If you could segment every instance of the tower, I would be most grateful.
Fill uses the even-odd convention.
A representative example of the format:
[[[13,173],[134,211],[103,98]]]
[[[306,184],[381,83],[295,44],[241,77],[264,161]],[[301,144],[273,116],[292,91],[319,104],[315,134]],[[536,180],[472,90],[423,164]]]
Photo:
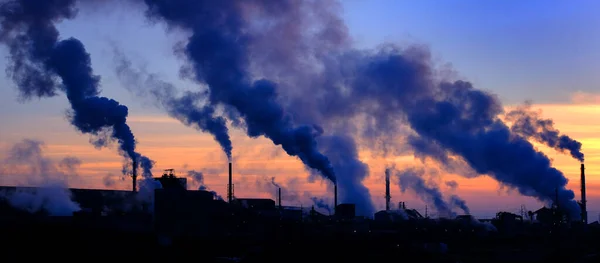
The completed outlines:
[[[390,209],[391,194],[390,193],[390,172],[389,168],[385,170],[385,187],[386,192],[385,196],[386,204],[386,211],[389,211]]]

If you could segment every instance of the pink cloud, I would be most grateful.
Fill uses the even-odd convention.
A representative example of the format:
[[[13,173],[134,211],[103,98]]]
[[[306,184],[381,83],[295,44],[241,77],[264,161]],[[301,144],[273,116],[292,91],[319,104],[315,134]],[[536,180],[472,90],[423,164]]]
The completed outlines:
[[[600,104],[600,93],[592,93],[577,91],[571,95],[571,101],[576,104]]]

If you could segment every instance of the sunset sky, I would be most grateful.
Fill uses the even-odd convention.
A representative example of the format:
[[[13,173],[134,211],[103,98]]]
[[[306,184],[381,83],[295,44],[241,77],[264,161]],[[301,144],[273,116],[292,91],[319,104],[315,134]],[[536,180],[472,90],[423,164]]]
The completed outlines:
[[[596,221],[600,215],[600,49],[600,18],[593,10],[600,10],[600,2],[591,0],[569,1],[486,1],[464,0],[441,1],[343,0],[343,16],[357,47],[371,48],[385,42],[427,45],[439,63],[449,63],[464,79],[472,82],[475,87],[497,93],[508,109],[532,99],[535,109],[541,109],[543,117],[554,119],[556,128],[582,143],[586,157],[589,221]],[[182,175],[189,170],[203,171],[206,175],[206,184],[223,196],[226,192],[227,160],[217,144],[210,136],[183,125],[144,100],[136,97],[121,86],[115,75],[112,46],[117,45],[137,63],[143,63],[149,72],[159,72],[162,77],[180,87],[191,88],[196,84],[178,79],[178,71],[181,63],[172,53],[172,46],[177,40],[166,36],[162,27],[149,25],[140,13],[117,7],[109,12],[91,13],[84,9],[76,20],[61,22],[60,29],[62,37],[74,36],[80,39],[91,54],[95,72],[102,76],[102,96],[113,98],[129,107],[129,123],[137,138],[139,151],[156,161],[155,173],[159,174],[164,169],[173,168]],[[113,189],[130,189],[131,180],[119,181],[123,159],[114,148],[97,150],[89,142],[89,137],[78,132],[66,121],[65,112],[69,106],[64,95],[21,103],[14,83],[5,75],[0,75],[0,157],[5,157],[12,145],[24,139],[36,139],[45,142],[45,155],[57,162],[66,156],[74,156],[82,160],[78,179],[70,183],[72,187],[107,188],[103,182],[109,174],[118,182]],[[317,181],[309,184],[308,175],[299,159],[286,156],[285,152],[265,138],[253,139],[246,137],[243,131],[232,129],[235,191],[238,197],[271,197],[274,193],[257,186],[256,182],[275,177],[278,182],[300,192],[309,191],[316,196],[330,196],[324,185]],[[445,176],[440,182],[454,180],[460,185],[455,191],[439,184],[446,193],[454,192],[466,200],[475,216],[490,217],[500,210],[518,212],[523,203],[529,211],[543,206],[531,197],[523,197],[484,176],[473,179]],[[398,167],[411,165],[417,162],[412,155],[380,157],[363,149],[360,154],[361,160],[369,165],[370,175],[366,182],[378,210],[384,207],[384,172],[386,164],[395,163]],[[553,164],[570,179],[569,185],[579,200],[579,163],[568,155],[534,144],[553,160]],[[393,202],[403,201],[424,213],[425,204],[409,193],[402,193],[394,181],[392,191]],[[13,185],[23,181],[24,176],[18,172],[5,171],[0,177],[0,185]],[[5,57],[8,51],[2,45],[0,52]],[[6,68],[6,60],[0,60],[0,68]],[[307,200],[292,205],[311,205]],[[301,178],[294,183],[289,181],[295,178]]]

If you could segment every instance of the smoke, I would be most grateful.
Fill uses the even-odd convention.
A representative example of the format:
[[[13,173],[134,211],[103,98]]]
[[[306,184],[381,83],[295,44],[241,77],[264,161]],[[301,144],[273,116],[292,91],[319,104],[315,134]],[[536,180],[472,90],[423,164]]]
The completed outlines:
[[[188,91],[177,97],[177,89],[171,84],[161,80],[157,75],[145,73],[144,71],[133,69],[131,63],[122,52],[115,51],[115,61],[117,66],[115,71],[120,80],[130,91],[134,91],[140,96],[149,96],[160,104],[161,107],[165,109],[170,116],[178,120],[185,125],[193,127],[204,132],[210,133],[219,144],[226,155],[228,160],[231,161],[232,153],[232,145],[226,124],[225,118],[216,115],[214,107],[206,103],[201,106],[197,104],[207,97],[206,92],[192,92]]]
[[[71,200],[71,193],[68,187],[69,180],[77,177],[77,170],[82,161],[73,157],[66,157],[57,164],[43,155],[44,146],[43,142],[29,139],[25,139],[20,142],[14,144],[6,158],[0,162],[0,166],[1,176],[5,177],[12,176],[19,176],[15,183],[19,186],[24,186],[28,188],[18,188],[13,192],[4,192],[0,193],[0,198],[6,199],[11,206],[32,213],[43,211],[53,216],[66,216],[71,215],[75,212],[80,210],[79,204]]]
[[[218,200],[219,200],[223,201],[224,199],[214,191],[211,190],[205,185],[204,180],[204,174],[199,171],[191,170],[187,172],[189,178],[190,176],[198,186],[198,190],[203,191],[207,191],[213,194],[214,197]]]
[[[108,174],[103,177],[103,182],[104,186],[110,188],[116,185],[116,181],[113,174]]]
[[[552,148],[562,152],[568,151],[572,157],[583,163],[584,161],[584,155],[581,151],[582,144],[566,135],[561,135],[559,131],[554,128],[554,122],[550,119],[545,119],[541,118],[541,112],[536,112],[531,109],[531,102],[527,102],[526,104],[515,109],[506,114],[507,121],[512,122],[511,131],[526,138],[531,138]]]
[[[98,96],[99,91],[100,77],[93,74],[90,56],[81,42],[74,38],[59,40],[59,34],[54,24],[64,19],[71,19],[76,15],[75,0],[34,1],[18,0],[0,3],[0,16],[2,32],[0,36],[0,41],[8,46],[10,54],[9,67],[7,71],[16,84],[20,92],[20,99],[26,100],[36,97],[49,97],[57,95],[57,88],[65,92],[71,106],[68,116],[72,125],[76,127],[80,132],[92,135],[91,143],[98,148],[105,146],[112,140],[116,140],[119,144],[120,151],[126,158],[130,158],[134,164],[133,170],[135,174],[137,159],[141,157],[135,150],[136,143],[134,135],[126,122],[128,108],[112,99]],[[55,79],[57,75],[61,80],[60,86]]]
[[[448,187],[453,190],[456,190],[458,186],[458,183],[456,181],[450,180],[452,181],[447,181],[446,180],[445,185]]]
[[[423,177],[425,172],[423,169],[413,168],[409,168],[401,171],[395,171],[399,181],[399,185],[403,194],[408,188],[412,191],[423,201],[434,206],[437,212],[439,217],[447,217],[452,218],[456,217],[456,213],[452,211],[452,206],[455,206],[463,210],[467,214],[471,213],[465,201],[455,195],[451,196],[448,201],[444,200],[444,197],[439,187],[432,182],[426,182]]]
[[[466,214],[470,214],[470,210],[466,204],[466,201],[456,195],[451,195],[449,199],[450,204],[459,208]]]
[[[503,107],[497,97],[487,92],[475,89],[469,82],[449,78],[432,61],[430,53],[425,47],[416,45],[403,48],[392,45],[384,45],[372,50],[358,50],[351,47],[334,3],[327,1],[280,1],[276,4],[259,0],[239,2],[225,1],[161,0],[145,0],[149,19],[166,22],[172,28],[182,29],[192,34],[176,53],[188,59],[189,67],[182,70],[184,75],[209,85],[208,104],[212,107],[223,106],[227,117],[236,125],[243,125],[250,137],[266,136],[290,155],[299,157],[306,166],[319,171],[326,179],[338,184],[343,198],[356,202],[359,214],[370,210],[370,196],[360,181],[369,173],[365,165],[357,159],[355,136],[370,147],[395,154],[405,150],[407,144],[416,156],[431,158],[467,176],[488,175],[504,185],[544,202],[551,202],[558,188],[560,206],[575,220],[579,215],[579,207],[574,200],[574,193],[566,188],[567,180],[563,174],[553,167],[549,158],[537,150],[518,132],[512,130],[498,117],[504,114]],[[42,85],[52,82],[48,68],[61,73],[64,62],[78,58],[72,55],[60,63],[53,59],[57,33],[50,21],[74,16],[69,8],[71,1],[48,1],[41,5],[26,5],[22,8],[2,8],[3,26],[2,41],[10,46],[13,63],[13,78],[21,87],[23,94],[50,96],[55,90]],[[15,38],[16,28],[29,20],[27,33]],[[68,96],[73,97],[68,84],[75,81],[63,76]],[[94,96],[95,89],[82,88],[81,95]],[[76,79],[92,82],[89,76]],[[285,32],[285,38],[273,32]],[[66,47],[76,46],[70,41]],[[341,151],[330,145],[340,146]]]
[[[243,119],[247,134],[251,137],[264,136],[272,140],[274,144],[281,145],[288,155],[297,156],[310,168],[319,170],[323,176],[334,183],[336,182],[334,171],[327,157],[318,151],[316,139],[323,131],[316,125],[295,125],[292,118],[279,102],[276,83],[266,79],[252,80],[249,65],[250,54],[248,48],[252,38],[244,34],[242,29],[246,25],[243,20],[244,14],[242,7],[235,2],[193,1],[180,0],[178,1],[147,1],[149,18],[166,21],[170,26],[192,31],[187,43],[180,51],[190,60],[193,78],[209,85],[209,104],[214,105],[225,104],[232,119]],[[259,1],[248,1],[243,4],[257,9],[278,12],[280,8],[287,8],[287,3],[275,4]]]
[[[319,209],[323,210],[327,212],[327,214],[331,215],[332,213],[331,205],[329,204],[332,202],[327,202],[325,199],[316,197],[312,196],[314,197],[310,197],[310,199],[313,203],[316,208]]]
[[[300,191],[297,178],[293,178],[287,181],[286,185],[277,182],[274,177],[268,177],[265,176],[257,178],[256,183],[257,188],[270,194],[273,198],[277,199],[279,189],[281,189],[281,193],[282,203],[286,202],[293,206],[300,205],[308,203],[315,206],[317,210],[324,211],[331,215],[332,211],[332,201],[324,197],[317,197],[308,191]]]

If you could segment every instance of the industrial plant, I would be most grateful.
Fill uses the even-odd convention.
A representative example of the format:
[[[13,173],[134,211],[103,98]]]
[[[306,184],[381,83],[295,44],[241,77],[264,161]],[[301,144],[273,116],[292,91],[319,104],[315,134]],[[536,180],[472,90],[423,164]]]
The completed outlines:
[[[469,215],[460,215],[455,218],[431,218],[399,201],[397,206],[391,203],[390,174],[386,171],[385,184],[385,210],[377,212],[371,218],[356,216],[355,204],[338,202],[336,185],[333,192],[334,211],[331,215],[319,213],[314,207],[294,207],[283,204],[279,187],[276,200],[257,198],[236,198],[234,191],[232,163],[229,163],[226,201],[209,191],[188,190],[187,178],[177,176],[173,169],[166,169],[163,175],[153,179],[161,184],[155,190],[151,201],[146,202],[139,198],[140,192],[135,188],[130,191],[79,189],[70,189],[74,201],[82,208],[70,216],[51,216],[43,211],[33,213],[16,208],[4,199],[0,204],[0,222],[3,237],[13,241],[8,246],[18,247],[24,244],[89,251],[100,249],[116,248],[113,253],[151,259],[155,256],[167,256],[171,253],[200,257],[209,262],[276,262],[279,258],[292,256],[306,261],[315,256],[320,260],[350,260],[360,257],[382,260],[398,256],[410,257],[417,262],[548,262],[559,258],[565,262],[597,262],[598,256],[600,228],[597,222],[587,224],[585,190],[585,166],[581,164],[581,220],[570,220],[557,204],[530,212],[525,216],[500,211],[493,219],[476,219]],[[3,196],[37,190],[25,187],[1,187]],[[137,186],[137,174],[132,174],[132,184]],[[59,238],[64,241],[50,241]]]

